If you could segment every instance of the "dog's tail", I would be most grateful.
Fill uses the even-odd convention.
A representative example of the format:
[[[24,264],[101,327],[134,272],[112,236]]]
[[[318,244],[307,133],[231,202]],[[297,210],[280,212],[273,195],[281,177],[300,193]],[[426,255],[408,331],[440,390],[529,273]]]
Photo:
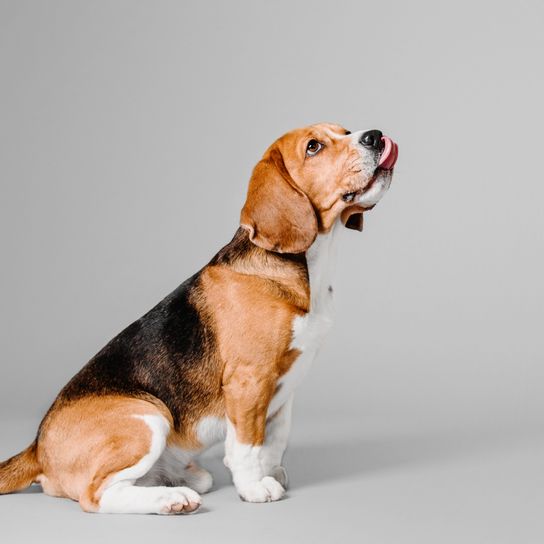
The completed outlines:
[[[30,486],[41,472],[41,468],[38,462],[36,452],[37,446],[35,441],[30,446],[20,453],[3,462],[0,463],[0,494],[5,494],[20,490]]]

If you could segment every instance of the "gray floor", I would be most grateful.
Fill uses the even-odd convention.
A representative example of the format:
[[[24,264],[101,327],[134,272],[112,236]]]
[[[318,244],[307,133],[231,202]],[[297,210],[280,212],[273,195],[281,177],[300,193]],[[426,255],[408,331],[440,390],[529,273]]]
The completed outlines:
[[[437,419],[418,420],[417,428],[397,414],[386,421],[341,416],[319,421],[295,416],[292,442],[286,460],[291,479],[291,488],[286,499],[278,503],[259,505],[242,503],[237,497],[216,450],[204,462],[216,476],[214,490],[205,496],[204,507],[196,515],[171,517],[96,515],[84,514],[76,503],[43,495],[38,485],[23,493],[0,497],[0,525],[4,542],[117,542],[121,539],[133,542],[161,542],[174,537],[180,541],[213,542],[325,542],[340,539],[372,543],[536,544],[544,542],[544,472],[542,468],[544,441],[535,428],[501,424],[500,428],[474,422],[460,428]],[[37,422],[26,420],[3,420],[0,456],[4,458],[29,442]]]

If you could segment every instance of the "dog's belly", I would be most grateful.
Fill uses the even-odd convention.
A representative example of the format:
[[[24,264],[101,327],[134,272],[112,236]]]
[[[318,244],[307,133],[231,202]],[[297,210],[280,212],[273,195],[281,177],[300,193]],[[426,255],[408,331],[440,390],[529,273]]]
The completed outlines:
[[[197,426],[197,436],[199,441],[202,445],[203,449],[207,449],[217,443],[224,440],[226,435],[226,419],[223,417],[207,416],[200,420]]]

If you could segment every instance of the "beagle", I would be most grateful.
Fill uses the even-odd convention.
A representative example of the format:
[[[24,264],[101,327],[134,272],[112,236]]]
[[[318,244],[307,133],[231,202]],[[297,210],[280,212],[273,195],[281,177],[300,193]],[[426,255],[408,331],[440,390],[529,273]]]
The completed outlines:
[[[195,457],[219,441],[225,440],[225,465],[230,469],[236,490],[243,500],[253,502],[277,501],[283,497],[288,480],[281,461],[288,439],[294,390],[306,372],[331,321],[332,297],[331,268],[338,231],[344,226],[362,231],[364,211],[373,207],[389,187],[398,152],[397,145],[378,130],[350,132],[335,124],[319,124],[288,132],[271,145],[253,170],[238,229],[232,240],[215,255],[209,263],[111,341],[81,369],[61,391],[39,426],[36,439],[26,450],[0,464],[0,493],[9,493],[39,482],[46,494],[77,500],[85,512],[178,514],[195,511],[201,504],[200,495],[211,489],[213,476],[195,462]]]

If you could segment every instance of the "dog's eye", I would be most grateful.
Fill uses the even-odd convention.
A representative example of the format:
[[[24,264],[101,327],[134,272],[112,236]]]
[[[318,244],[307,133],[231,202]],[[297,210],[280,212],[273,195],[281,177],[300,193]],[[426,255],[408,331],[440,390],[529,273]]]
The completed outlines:
[[[347,193],[346,193],[342,196],[342,200],[346,202],[352,202],[354,199],[357,193],[358,192],[349,192]]]
[[[313,156],[317,154],[323,147],[323,145],[318,141],[314,139],[313,139],[308,142],[306,149],[306,154],[309,156]]]

